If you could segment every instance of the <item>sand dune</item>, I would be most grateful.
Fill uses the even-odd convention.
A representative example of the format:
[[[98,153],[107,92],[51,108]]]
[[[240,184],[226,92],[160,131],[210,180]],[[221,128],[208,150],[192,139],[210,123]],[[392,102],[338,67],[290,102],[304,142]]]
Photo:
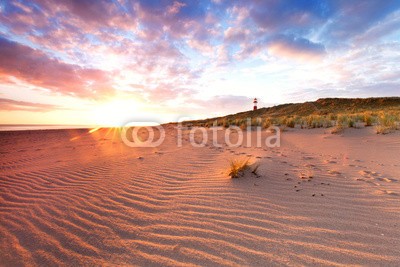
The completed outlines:
[[[349,130],[342,135],[325,134],[323,129],[283,132],[281,148],[254,147],[214,148],[210,142],[204,148],[194,148],[185,140],[182,147],[176,147],[176,133],[170,128],[164,143],[157,148],[130,148],[124,145],[115,130],[103,129],[90,134],[85,130],[62,130],[1,133],[0,160],[0,262],[1,266],[84,265],[88,266],[107,265],[206,265],[247,266],[284,265],[400,265],[400,162],[398,156],[400,149],[399,132],[383,136],[374,135],[369,128]],[[249,157],[252,163],[260,163],[259,177],[249,173],[237,180],[226,176],[230,158]]]

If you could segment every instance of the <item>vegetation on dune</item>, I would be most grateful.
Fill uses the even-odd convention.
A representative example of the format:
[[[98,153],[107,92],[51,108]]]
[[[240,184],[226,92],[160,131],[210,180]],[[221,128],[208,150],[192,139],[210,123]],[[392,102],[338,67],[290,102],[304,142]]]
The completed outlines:
[[[238,178],[244,175],[244,171],[248,169],[249,169],[249,159],[232,159],[230,163],[229,176],[232,178]]]
[[[375,126],[377,133],[385,134],[400,128],[400,97],[386,97],[384,98],[346,99],[340,98],[332,98],[320,99],[314,102],[310,102],[280,105],[268,108],[263,108],[253,111],[248,111],[216,118],[186,122],[191,125],[201,126],[205,127],[216,126],[228,127],[232,125],[239,126],[243,131],[249,127],[258,127],[267,128],[273,125],[290,128],[328,128],[333,127],[332,133],[340,133],[347,128],[359,128],[371,126]]]
[[[343,133],[344,129],[343,125],[339,124],[337,124],[331,131],[332,134],[339,134]]]
[[[232,159],[230,162],[229,171],[228,175],[232,178],[238,178],[243,176],[247,170],[251,171],[251,174],[256,175],[254,176],[260,177],[259,170],[258,170],[260,166],[261,165],[257,164],[250,165],[249,160],[251,159],[247,158],[242,158],[240,159]]]
[[[393,114],[381,114],[378,118],[378,124],[376,127],[376,133],[381,134],[386,134],[395,130],[398,130],[400,127],[399,121],[400,117],[397,113],[397,115]]]

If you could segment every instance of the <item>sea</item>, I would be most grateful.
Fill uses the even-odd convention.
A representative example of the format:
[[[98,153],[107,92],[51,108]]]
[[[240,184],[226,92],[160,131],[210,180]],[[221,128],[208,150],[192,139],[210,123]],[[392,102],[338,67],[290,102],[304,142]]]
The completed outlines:
[[[95,128],[99,126],[87,125],[57,125],[51,124],[53,125],[39,124],[0,124],[0,131],[16,131],[37,130],[45,130],[66,129],[84,129]]]

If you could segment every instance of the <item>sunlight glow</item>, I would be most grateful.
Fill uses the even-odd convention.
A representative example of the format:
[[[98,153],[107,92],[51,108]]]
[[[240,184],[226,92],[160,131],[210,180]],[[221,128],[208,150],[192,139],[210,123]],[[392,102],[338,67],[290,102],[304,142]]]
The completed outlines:
[[[100,129],[102,128],[98,127],[96,128],[94,128],[88,131],[88,133],[93,133],[99,130]]]
[[[137,115],[138,111],[138,103],[131,99],[125,99],[115,98],[105,103],[101,104],[93,110],[93,117],[95,120],[96,124],[106,126],[120,126],[130,121],[130,119]]]

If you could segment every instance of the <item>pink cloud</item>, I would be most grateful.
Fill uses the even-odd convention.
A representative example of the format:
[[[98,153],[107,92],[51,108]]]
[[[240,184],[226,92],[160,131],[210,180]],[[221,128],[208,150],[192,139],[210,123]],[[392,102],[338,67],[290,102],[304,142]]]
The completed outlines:
[[[0,110],[12,111],[19,110],[23,111],[40,112],[46,112],[51,111],[56,109],[60,109],[60,107],[56,105],[44,104],[40,103],[36,103],[21,101],[11,100],[13,99],[0,98]]]
[[[8,40],[4,38],[0,38],[0,73],[5,76],[12,76],[31,84],[41,87],[49,89],[54,92],[69,95],[88,98],[101,98],[113,94],[114,90],[112,86],[109,74],[103,71],[94,69],[84,69],[77,65],[66,64],[56,59],[50,58],[42,52],[31,48]]]
[[[280,36],[275,39],[269,43],[268,48],[269,53],[281,57],[292,58],[302,60],[317,60],[321,58],[326,53],[323,45],[315,43],[303,38],[296,38],[292,36]]]
[[[247,37],[250,35],[250,31],[236,27],[230,27],[225,30],[224,35],[225,40],[231,42],[236,42],[240,43],[242,42],[246,42]]]

